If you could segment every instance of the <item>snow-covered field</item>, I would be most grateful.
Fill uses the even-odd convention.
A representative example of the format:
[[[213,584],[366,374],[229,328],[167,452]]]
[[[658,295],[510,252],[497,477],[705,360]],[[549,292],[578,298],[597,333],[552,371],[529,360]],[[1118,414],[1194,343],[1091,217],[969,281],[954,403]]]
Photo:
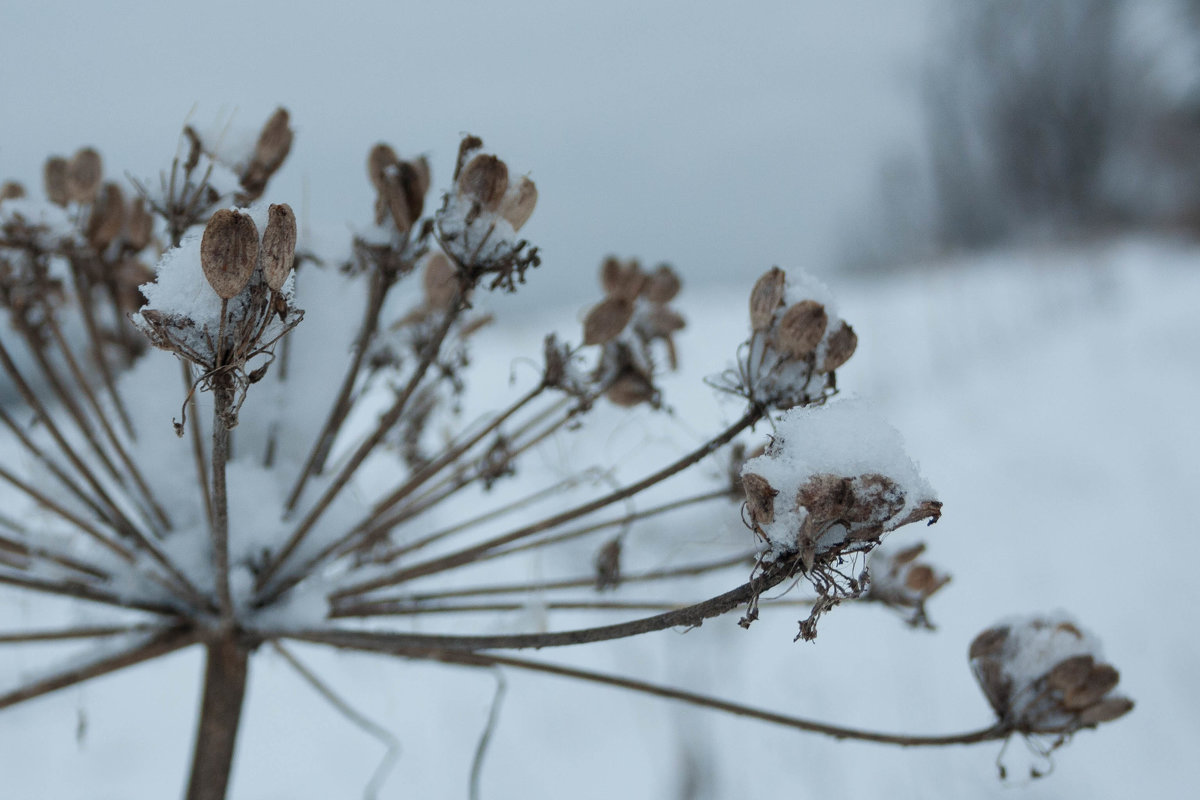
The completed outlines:
[[[902,529],[895,537],[929,542],[929,556],[955,578],[929,605],[937,632],[914,632],[884,608],[843,606],[823,619],[816,643],[793,643],[798,609],[768,607],[748,632],[730,614],[690,631],[668,631],[628,641],[536,653],[533,657],[684,686],[782,712],[882,731],[943,734],[983,727],[992,714],[966,667],[966,647],[975,634],[1005,616],[1062,609],[1100,637],[1136,709],[1098,732],[1085,731],[1055,756],[1052,776],[1002,785],[996,778],[997,745],[905,751],[877,745],[839,742],[563,679],[512,673],[483,774],[483,797],[647,798],[764,796],[1081,798],[1185,795],[1200,779],[1193,752],[1200,743],[1197,613],[1189,577],[1200,548],[1189,496],[1200,481],[1200,428],[1192,419],[1200,385],[1199,249],[1169,241],[1126,240],[1072,249],[1011,252],[835,283],[840,313],[859,332],[859,352],[838,374],[841,389],[871,401],[903,433],[911,454],[946,505],[943,520],[931,529]],[[7,798],[155,798],[176,796],[185,773],[200,678],[200,654],[190,651],[0,712],[0,794]],[[665,453],[692,447],[741,412],[701,382],[728,365],[746,327],[747,284],[685,290],[676,304],[690,321],[681,340],[682,371],[663,384],[671,414],[602,408],[586,427],[545,443],[533,469],[501,487],[518,491],[589,464],[618,467],[624,482],[649,472]],[[397,736],[404,750],[380,797],[464,797],[471,760],[496,684],[489,673],[295,647],[298,654],[353,705]],[[276,655],[265,651],[255,659],[231,796],[244,799],[357,797],[382,755],[383,746],[343,719]],[[569,307],[503,320],[477,342],[475,387],[505,384],[515,353],[537,354],[540,337],[552,327],[577,338],[578,309],[600,297],[586,286]],[[645,523],[636,535],[663,558],[690,562],[749,535],[732,505]],[[30,647],[3,651],[0,690],[62,651]],[[11,628],[48,617],[40,600],[0,593],[0,619]],[[679,495],[715,485],[722,465],[714,462],[666,487]],[[536,620],[537,608],[487,622],[502,631]],[[1015,740],[1007,751],[1010,764],[1027,761],[1024,745]],[[549,564],[535,558],[517,568],[535,576]],[[592,616],[555,618],[555,625],[597,621]],[[586,557],[584,547],[545,559]]]

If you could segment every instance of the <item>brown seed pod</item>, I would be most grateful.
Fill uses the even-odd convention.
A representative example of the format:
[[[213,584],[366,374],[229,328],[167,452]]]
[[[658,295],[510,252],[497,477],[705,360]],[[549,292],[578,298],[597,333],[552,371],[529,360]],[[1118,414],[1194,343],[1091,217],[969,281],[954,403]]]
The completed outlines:
[[[970,660],[997,657],[1002,653],[1011,631],[1006,625],[985,630],[975,637],[970,646],[968,656]]]
[[[21,183],[14,181],[6,181],[0,188],[0,201],[12,199],[19,199],[26,196],[26,191]]]
[[[759,278],[752,290],[749,303],[752,331],[759,332],[767,330],[770,326],[775,313],[783,301],[785,286],[785,273],[779,267],[773,267]]]
[[[431,309],[442,311],[449,309],[459,290],[457,271],[445,254],[440,251],[432,251],[425,259],[425,267],[422,275],[426,306]]]
[[[262,254],[263,276],[266,283],[274,291],[280,291],[292,269],[297,239],[297,227],[294,213],[288,204],[272,204],[269,208],[267,226],[262,238]]]
[[[815,474],[798,489],[796,503],[808,510],[810,518],[822,523],[842,519],[852,507],[855,501],[851,479],[831,474]]]
[[[91,207],[86,230],[86,239],[97,250],[104,250],[121,232],[125,225],[126,213],[123,194],[118,184],[110,182],[104,184]]]
[[[641,291],[642,296],[653,303],[662,304],[670,302],[679,292],[681,288],[681,281],[672,268],[666,264],[661,264],[646,279]]]
[[[1119,683],[1119,672],[1109,664],[1099,664],[1094,666],[1084,682],[1080,685],[1066,690],[1063,697],[1063,706],[1069,710],[1081,710],[1089,707],[1097,703]]]
[[[67,177],[69,166],[65,158],[56,156],[47,159],[43,169],[44,190],[48,199],[53,203],[61,207],[66,205],[70,200]]]
[[[844,518],[850,523],[882,523],[891,519],[903,509],[905,502],[904,493],[894,481],[886,476],[876,473],[869,473],[854,478],[851,482],[852,505],[844,511]]]
[[[1078,717],[1079,723],[1084,726],[1090,726],[1114,720],[1129,712],[1134,706],[1133,700],[1123,697],[1111,697],[1103,700],[1081,711]]]
[[[146,208],[144,199],[139,195],[130,204],[126,220],[125,238],[130,248],[135,251],[139,251],[145,248],[149,243],[153,234],[153,218]]]
[[[494,155],[481,154],[474,157],[461,172],[456,183],[460,194],[477,202],[487,211],[497,211],[508,189],[508,172],[506,164]]]
[[[637,371],[630,370],[624,373],[614,381],[605,393],[606,398],[616,405],[623,407],[632,407],[644,402],[653,402],[657,395],[657,391],[647,378]]]
[[[1066,691],[1083,685],[1094,668],[1094,657],[1085,654],[1066,659],[1055,666],[1046,676],[1047,687],[1054,690]]]
[[[765,478],[755,473],[744,473],[742,477],[742,487],[745,494],[748,512],[752,521],[758,526],[766,525],[774,522],[774,499],[778,494],[778,490],[773,489]]]
[[[637,261],[632,259],[625,262],[610,256],[601,265],[601,283],[607,295],[631,301],[640,294],[646,278]]]
[[[86,147],[76,152],[68,165],[67,172],[67,190],[70,201],[82,203],[89,203],[93,201],[99,188],[102,177],[102,161],[98,152],[94,148]]]
[[[260,167],[269,176],[277,170],[289,153],[293,140],[293,133],[290,127],[290,119],[288,111],[280,106],[272,115],[264,125],[257,140],[252,161]]]
[[[789,307],[780,320],[774,336],[775,349],[788,361],[803,358],[812,353],[820,342],[826,329],[828,318],[823,305],[811,300],[804,300]]]
[[[411,224],[415,223],[423,213],[425,197],[429,183],[429,171],[427,163],[423,157],[414,162],[402,162],[396,166],[396,174],[399,185],[404,197]]]
[[[619,297],[610,296],[592,309],[584,319],[584,345],[602,344],[611,340],[621,333],[631,320],[633,312],[633,304],[629,301]]]
[[[531,216],[536,205],[538,195],[535,183],[526,177],[521,177],[517,183],[509,188],[500,207],[500,215],[511,224],[514,231],[519,231]]]
[[[827,340],[825,357],[822,366],[822,371],[828,373],[839,368],[851,358],[857,348],[857,335],[849,325],[842,320],[839,326]]]
[[[381,195],[384,191],[384,178],[387,168],[399,165],[399,159],[393,148],[385,143],[378,143],[370,149],[367,161],[367,172],[372,184]]]
[[[206,226],[201,243],[201,263],[206,278],[216,293],[223,299],[227,300],[237,295],[249,281],[257,261],[259,249],[259,239],[256,225],[250,215],[222,208],[214,214]]]

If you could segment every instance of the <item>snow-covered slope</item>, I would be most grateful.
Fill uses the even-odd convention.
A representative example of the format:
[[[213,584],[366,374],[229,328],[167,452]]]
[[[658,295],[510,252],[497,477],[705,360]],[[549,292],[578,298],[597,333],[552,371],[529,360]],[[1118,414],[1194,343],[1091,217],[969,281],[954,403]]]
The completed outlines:
[[[895,537],[929,542],[929,557],[955,576],[929,606],[937,632],[915,632],[881,608],[843,606],[823,619],[816,643],[793,643],[799,610],[769,607],[747,632],[730,615],[690,631],[669,631],[625,642],[538,653],[534,657],[682,685],[786,713],[885,731],[944,734],[985,726],[992,713],[967,668],[966,649],[975,634],[1008,615],[1066,609],[1105,642],[1105,657],[1121,670],[1121,690],[1139,703],[1129,716],[1097,732],[1086,731],[1054,756],[1055,774],[1014,790],[996,781],[997,745],[907,751],[831,740],[557,678],[512,674],[483,775],[483,797],[639,798],[764,796],[1069,798],[1182,796],[1200,780],[1196,629],[1200,624],[1189,576],[1200,549],[1190,492],[1200,483],[1200,428],[1193,419],[1200,382],[1200,250],[1175,243],[1133,240],[1070,250],[1006,253],[836,284],[840,313],[859,333],[859,351],[839,375],[840,387],[873,403],[904,434],[909,450],[945,505],[943,521],[931,529],[902,529]],[[0,795],[15,798],[157,798],[174,795],[183,781],[200,678],[198,654],[187,652],[0,713]],[[491,674],[296,648],[311,666],[354,705],[397,735],[404,750],[380,797],[465,796],[471,758],[496,685]],[[676,304],[691,323],[679,343],[683,370],[663,387],[673,414],[602,409],[588,429],[547,443],[534,474],[516,478],[514,489],[587,462],[619,466],[619,479],[645,475],[662,453],[692,446],[740,412],[701,383],[702,377],[727,367],[746,327],[747,285],[685,292]],[[350,725],[269,651],[255,662],[233,787],[235,799],[357,797],[382,754],[382,745]],[[517,351],[535,354],[549,325],[578,337],[574,307],[542,320],[503,320],[476,344],[477,383],[504,382]],[[749,536],[731,507],[645,525],[646,536],[662,535],[682,560],[700,556],[720,538]],[[46,647],[4,650],[0,687],[59,651]],[[0,619],[7,628],[40,620],[41,605],[9,591],[0,594]],[[716,463],[685,477],[680,493],[702,489],[719,479]],[[1027,761],[1022,742],[1011,743],[1007,761]]]

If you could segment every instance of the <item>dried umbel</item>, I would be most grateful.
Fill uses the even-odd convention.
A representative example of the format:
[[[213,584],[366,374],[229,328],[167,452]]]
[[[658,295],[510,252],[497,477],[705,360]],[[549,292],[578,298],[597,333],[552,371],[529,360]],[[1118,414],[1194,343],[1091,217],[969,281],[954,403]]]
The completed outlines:
[[[385,216],[353,236],[351,263],[337,272],[297,249],[296,219],[287,205],[217,210],[244,189],[241,170],[224,170],[189,129],[182,150],[159,190],[128,203],[100,180],[89,204],[71,199],[68,162],[48,170],[50,202],[8,196],[0,206],[0,295],[51,388],[49,401],[29,385],[0,335],[0,369],[25,401],[18,420],[0,407],[0,585],[118,610],[112,625],[0,632],[0,645],[55,640],[104,641],[61,669],[0,692],[0,709],[189,647],[204,651],[206,667],[188,797],[215,800],[226,795],[251,661],[269,647],[328,697],[334,694],[288,649],[292,642],[444,664],[467,670],[548,672],[718,709],[825,735],[917,747],[1001,740],[1016,730],[1069,730],[1123,714],[1129,703],[1110,694],[1115,675],[1093,651],[1065,653],[1037,671],[1035,700],[1016,704],[1021,683],[1003,670],[1008,629],[991,635],[972,653],[1002,721],[966,735],[908,736],[838,727],[694,693],[519,653],[691,628],[736,609],[747,627],[763,608],[797,601],[772,591],[800,578],[818,593],[799,636],[812,639],[819,615],[845,600],[877,598],[895,576],[907,602],[921,601],[945,583],[908,548],[866,577],[862,562],[886,533],[910,521],[937,519],[941,507],[900,446],[897,433],[852,403],[831,403],[834,370],[852,354],[856,340],[823,293],[789,290],[780,270],[769,271],[750,296],[751,334],[729,389],[746,400],[739,416],[680,454],[632,458],[621,472],[577,467],[582,447],[536,491],[505,491],[507,477],[538,460],[538,446],[585,424],[601,395],[618,405],[660,404],[659,362],[674,364],[679,279],[673,270],[609,258],[600,271],[605,298],[584,322],[585,349],[545,337],[542,370],[468,370],[468,339],[486,317],[470,315],[483,283],[513,289],[535,258],[515,236],[536,204],[537,189],[465,139],[438,222],[422,219],[428,170],[379,145],[367,161]],[[98,379],[127,330],[94,328],[84,365],[56,325],[64,318],[82,327],[136,304],[134,319],[147,337],[185,362],[149,354],[118,383]],[[106,423],[126,388],[148,409],[174,380],[187,403],[190,443],[156,441],[170,408],[128,420],[125,433]],[[286,113],[275,114],[246,160],[261,177],[277,169],[291,142]],[[722,533],[707,521],[739,519],[755,532],[739,532],[720,559],[676,562],[669,556]],[[293,295],[296,263],[322,324],[275,343],[301,319]],[[714,454],[723,466],[710,491],[651,499],[681,472],[711,480]],[[665,550],[669,522],[644,536],[640,521],[698,507]],[[158,232],[169,246],[148,283],[143,264]],[[476,388],[480,415],[464,420],[454,409],[467,388]],[[361,314],[330,301],[348,286],[361,291]],[[770,442],[754,450],[736,439],[756,427]],[[258,382],[237,429],[231,432],[248,386]],[[327,342],[340,331],[347,349],[331,358]],[[629,597],[630,586],[667,594]],[[619,616],[579,623],[580,613]],[[572,608],[571,622],[548,616]],[[528,362],[506,349],[503,362]]]
[[[823,402],[836,392],[836,370],[848,361],[857,347],[857,337],[852,328],[832,311],[827,301],[819,301],[813,296],[827,296],[829,292],[810,278],[800,285],[789,288],[783,271],[775,267],[759,278],[751,292],[749,302],[751,336],[741,350],[736,374],[731,371],[713,383],[716,387],[769,407],[783,409]],[[801,299],[789,303],[788,294]]]
[[[527,248],[528,243],[516,235],[531,216],[537,201],[537,191],[532,181],[525,177],[511,181],[507,164],[496,156],[480,152],[482,140],[468,135],[461,144],[454,179],[454,190],[446,194],[442,208],[435,215],[437,238],[442,250],[475,282],[486,275],[492,276],[490,287],[514,291],[523,280],[527,270],[541,263],[536,248]]]
[[[1010,731],[1025,734],[1051,734],[1068,735],[1081,728],[1090,727],[1119,718],[1133,709],[1132,700],[1112,693],[1119,681],[1117,669],[1102,661],[1098,641],[1072,621],[1060,616],[1022,618],[1001,623],[979,634],[971,644],[968,656],[976,679],[1003,726]]]
[[[259,355],[269,355],[273,345],[302,319],[304,313],[295,307],[289,278],[295,245],[294,215],[288,206],[271,206],[265,224],[268,241],[260,243],[258,227],[250,211],[221,209],[211,217],[201,238],[188,240],[162,257],[155,282],[142,287],[148,303],[130,318],[154,346],[174,353],[200,368],[202,385],[209,387],[216,376],[231,380],[242,390],[262,374],[245,372],[246,363]]]
[[[677,355],[673,336],[686,325],[683,317],[667,305],[680,291],[681,281],[672,268],[664,263],[649,274],[643,272],[637,260],[622,261],[610,256],[603,262],[600,272],[601,283],[607,296],[586,314],[583,324],[583,345],[602,345],[601,358],[593,377],[593,383],[612,403],[627,407],[647,402],[657,405],[658,392],[653,381],[657,370],[656,345],[661,342],[670,370],[677,368]]]
[[[871,552],[885,534],[910,523],[925,520],[932,524],[940,517],[941,505],[904,451],[897,433],[860,403],[850,401],[786,412],[777,420],[775,434],[762,455],[745,461],[742,470],[748,524],[763,544],[763,562],[796,564],[822,596],[800,633],[805,638],[815,637],[815,624],[820,615],[841,600],[860,597],[867,590],[867,582],[858,576],[845,574],[839,567],[847,555]]]
[[[927,548],[923,542],[901,547],[894,545],[890,541],[872,551],[868,563],[870,584],[864,599],[878,602],[909,613],[908,622],[914,626],[933,628],[925,612],[925,602],[950,581],[950,576],[920,558]]]

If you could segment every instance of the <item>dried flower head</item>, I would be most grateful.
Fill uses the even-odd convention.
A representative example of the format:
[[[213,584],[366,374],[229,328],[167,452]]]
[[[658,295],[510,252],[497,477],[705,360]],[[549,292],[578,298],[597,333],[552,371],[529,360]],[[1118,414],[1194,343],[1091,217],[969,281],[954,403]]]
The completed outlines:
[[[864,599],[878,602],[909,613],[908,622],[913,626],[933,628],[926,614],[925,604],[928,599],[951,581],[950,576],[920,559],[927,546],[921,542],[901,547],[889,541],[872,551],[868,563],[870,585]]]
[[[1034,616],[1003,622],[979,634],[971,644],[968,656],[977,681],[1002,724],[1010,731],[1026,734],[1050,734],[1069,735],[1077,730],[1113,720],[1129,712],[1134,704],[1127,698],[1112,694],[1120,678],[1117,670],[1101,660],[1099,642],[1070,619],[1060,616]]]
[[[773,408],[784,409],[824,402],[836,392],[836,370],[852,356],[858,341],[853,330],[833,312],[828,290],[808,276],[789,289],[783,271],[775,267],[760,277],[750,294],[751,337],[740,350],[737,369],[711,381],[716,388],[745,397],[752,402]],[[788,303],[788,295],[801,298]]]
[[[742,471],[750,526],[762,540],[764,563],[797,563],[824,599],[802,627],[803,638],[815,637],[815,623],[820,614],[841,600],[861,596],[868,586],[859,576],[843,574],[839,566],[845,556],[872,551],[886,533],[918,520],[938,521],[941,505],[905,453],[898,434],[859,402],[849,401],[787,412],[777,420],[775,434],[763,455],[745,461]]]
[[[446,194],[442,207],[435,216],[438,241],[442,249],[475,284],[485,275],[493,276],[490,287],[514,291],[523,280],[527,270],[541,263],[536,248],[527,248],[528,242],[517,238],[517,233],[531,215],[537,199],[536,187],[526,178],[511,183],[507,165],[496,156],[479,152],[483,141],[468,135],[461,144],[453,191]]]

